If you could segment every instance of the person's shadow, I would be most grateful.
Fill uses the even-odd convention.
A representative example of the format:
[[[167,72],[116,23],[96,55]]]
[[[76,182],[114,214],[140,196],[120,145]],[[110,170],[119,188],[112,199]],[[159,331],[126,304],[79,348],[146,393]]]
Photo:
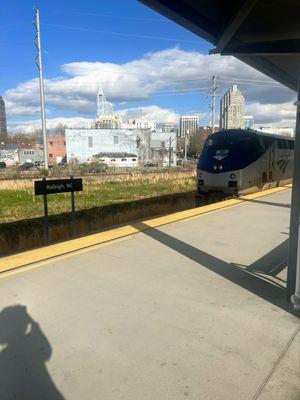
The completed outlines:
[[[50,376],[45,363],[51,357],[52,351],[50,344],[37,323],[30,317],[25,306],[19,305],[15,305],[3,309],[0,313],[0,400],[63,400],[63,397],[56,387]]]

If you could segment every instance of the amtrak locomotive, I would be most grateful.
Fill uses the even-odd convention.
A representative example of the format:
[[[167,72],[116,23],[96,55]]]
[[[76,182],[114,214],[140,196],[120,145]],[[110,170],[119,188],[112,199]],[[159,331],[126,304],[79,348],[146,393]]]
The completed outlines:
[[[218,131],[208,136],[197,166],[197,191],[198,195],[220,193],[227,195],[232,195],[245,194],[291,182],[294,154],[294,139],[252,130],[236,129]]]

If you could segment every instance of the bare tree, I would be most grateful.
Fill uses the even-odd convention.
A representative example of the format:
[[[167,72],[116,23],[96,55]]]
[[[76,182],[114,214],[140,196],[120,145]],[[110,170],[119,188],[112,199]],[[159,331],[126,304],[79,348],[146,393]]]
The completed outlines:
[[[65,129],[67,129],[67,125],[65,124],[60,123],[56,126],[55,131],[57,135],[64,135],[65,133]]]
[[[200,154],[204,146],[206,140],[208,136],[211,132],[211,128],[199,128],[196,133],[192,136],[190,138],[189,147],[188,151],[196,157],[198,157]]]

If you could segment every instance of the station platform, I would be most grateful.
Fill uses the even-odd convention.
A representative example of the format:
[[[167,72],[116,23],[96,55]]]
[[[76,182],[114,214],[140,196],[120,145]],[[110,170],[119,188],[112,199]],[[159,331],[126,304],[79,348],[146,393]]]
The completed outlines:
[[[286,299],[285,293],[290,207],[290,188],[284,187],[220,203],[136,223],[80,239],[0,259],[0,395],[1,399],[128,400],[136,399],[151,400],[203,399],[208,400],[299,400],[300,388],[300,367],[299,363],[300,335],[299,319]]]

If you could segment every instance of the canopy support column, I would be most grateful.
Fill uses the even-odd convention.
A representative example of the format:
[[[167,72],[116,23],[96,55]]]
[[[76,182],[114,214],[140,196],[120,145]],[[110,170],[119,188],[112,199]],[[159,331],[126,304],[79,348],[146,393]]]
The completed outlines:
[[[291,205],[290,226],[289,249],[288,265],[287,288],[287,296],[290,301],[290,298],[296,309],[300,308],[300,223],[299,225],[300,219],[300,86],[299,84],[298,93],[298,99],[296,103],[297,109],[295,137],[294,163],[293,174],[293,181]]]

